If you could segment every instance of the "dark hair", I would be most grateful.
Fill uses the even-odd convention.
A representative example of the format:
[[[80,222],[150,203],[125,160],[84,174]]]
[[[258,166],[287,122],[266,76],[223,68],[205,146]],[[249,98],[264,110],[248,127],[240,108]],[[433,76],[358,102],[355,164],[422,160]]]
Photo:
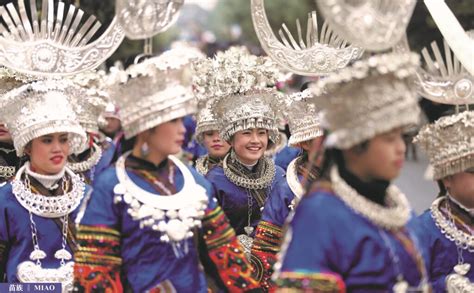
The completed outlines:
[[[437,183],[440,190],[437,197],[439,197],[446,196],[447,194],[447,190],[443,182],[441,181],[443,180],[438,180]]]
[[[321,178],[329,181],[329,172],[331,168],[335,164],[339,166],[345,166],[345,162],[342,150],[335,148],[328,148],[324,150],[323,156],[323,160],[321,168]],[[370,140],[366,140],[353,147],[354,151],[358,154],[362,154],[367,151],[369,146]],[[318,156],[317,154],[315,159],[313,157],[313,162]],[[327,137],[326,135],[325,133],[325,137]]]

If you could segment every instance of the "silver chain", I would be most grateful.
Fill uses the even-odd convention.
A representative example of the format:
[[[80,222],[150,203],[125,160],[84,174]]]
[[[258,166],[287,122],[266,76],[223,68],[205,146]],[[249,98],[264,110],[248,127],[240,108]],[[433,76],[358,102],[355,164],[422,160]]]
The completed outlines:
[[[455,239],[454,243],[455,243],[457,249],[458,255],[458,264],[464,264],[463,251],[463,249],[461,241]],[[449,203],[449,199],[447,197],[446,202],[448,215],[449,223],[453,228],[453,229],[457,229],[454,219],[452,215],[451,208]]]
[[[253,199],[251,194],[247,188],[246,191],[248,202],[248,227],[251,227],[251,218],[253,213],[252,209],[253,205]]]
[[[32,240],[35,251],[40,251],[39,243],[38,238],[37,227],[35,222],[33,218],[33,212],[29,211],[30,222],[30,226],[32,235]],[[61,244],[64,251],[66,248],[67,242],[68,220],[68,213],[62,217],[62,242]],[[29,191],[31,191],[31,183],[28,174],[25,178],[25,183]],[[67,193],[66,192],[66,180],[62,179],[62,186],[63,194]],[[65,259],[61,257],[60,262],[61,266],[65,266]],[[41,266],[40,258],[36,259],[36,265]]]
[[[29,211],[30,221],[30,225],[31,229],[33,246],[34,246],[34,250],[40,250],[37,235],[37,231],[36,224],[33,219],[33,215],[31,211]],[[36,263],[39,266],[41,266],[41,262],[39,258],[38,260],[37,258]]]

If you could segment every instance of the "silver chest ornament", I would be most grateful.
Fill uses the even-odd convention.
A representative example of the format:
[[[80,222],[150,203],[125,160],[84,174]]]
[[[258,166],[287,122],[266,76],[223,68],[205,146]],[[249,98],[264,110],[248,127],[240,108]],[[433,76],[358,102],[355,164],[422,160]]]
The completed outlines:
[[[72,292],[73,288],[73,282],[74,262],[70,261],[56,269],[43,268],[39,265],[31,261],[25,261],[20,264],[17,268],[17,274],[18,280],[22,283],[62,283],[62,293]]]
[[[12,182],[12,191],[18,201],[29,213],[32,238],[34,248],[29,257],[30,261],[24,261],[17,266],[17,277],[20,282],[25,283],[62,283],[62,292],[72,292],[73,288],[73,280],[74,264],[72,254],[66,249],[67,241],[68,218],[70,213],[76,209],[84,196],[85,185],[81,178],[70,170],[66,168],[66,173],[70,176],[72,183],[72,190],[64,195],[54,197],[50,197],[39,194],[32,193],[29,180],[25,180],[26,185],[22,182],[21,177],[25,170],[26,166],[23,166],[18,172],[15,178]],[[33,214],[40,217],[51,218],[62,218],[62,235],[61,248],[55,252],[54,257],[59,260],[60,266],[57,268],[43,268],[41,261],[47,257],[46,252],[40,249],[36,224],[33,217]],[[64,184],[62,189],[65,190]]]
[[[123,155],[117,162],[116,172],[119,182],[114,188],[115,197],[113,201],[117,204],[123,202],[128,205],[127,213],[131,216],[133,220],[139,221],[141,229],[150,228],[161,233],[160,240],[166,243],[170,243],[173,247],[177,256],[181,254],[177,251],[186,244],[181,242],[187,239],[193,237],[192,229],[201,226],[201,219],[208,204],[208,197],[205,188],[196,183],[193,176],[188,168],[178,159],[173,156],[168,157],[178,168],[181,172],[184,178],[184,184],[182,189],[175,194],[167,196],[161,196],[157,194],[149,192],[136,185],[127,174],[125,167],[125,162],[127,155]],[[185,253],[187,252],[186,246],[184,246]]]

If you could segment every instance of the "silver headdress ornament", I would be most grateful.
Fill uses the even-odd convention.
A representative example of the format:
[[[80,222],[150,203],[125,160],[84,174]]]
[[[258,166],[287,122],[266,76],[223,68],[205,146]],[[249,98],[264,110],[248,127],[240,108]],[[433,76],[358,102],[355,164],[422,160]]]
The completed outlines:
[[[289,127],[291,135],[288,142],[290,146],[295,146],[299,143],[319,137],[323,135],[323,129],[321,128],[319,114],[315,104],[310,101],[312,95],[309,89],[289,95],[287,99],[287,110],[285,111],[287,116]]]
[[[18,156],[22,156],[26,145],[33,139],[49,134],[63,132],[69,133],[70,137],[71,153],[78,153],[86,142],[86,136],[84,131],[77,121],[76,115],[73,110],[71,101],[76,95],[83,96],[84,92],[79,88],[64,80],[60,81],[51,81],[40,81],[24,85],[7,93],[0,103],[0,116],[5,118],[8,128],[12,135],[14,145]]]
[[[7,27],[0,23],[0,64],[19,72],[39,76],[49,76],[72,75],[76,73],[93,69],[97,67],[107,59],[120,45],[125,35],[122,28],[117,22],[115,17],[106,31],[93,42],[89,42],[94,36],[100,27],[100,23],[96,21],[95,16],[91,16],[81,25],[81,21],[84,14],[82,10],[70,5],[67,11],[64,2],[59,1],[56,7],[53,0],[42,0],[41,19],[38,19],[36,0],[30,0],[30,15],[28,15],[25,5],[25,0],[18,0],[18,12],[12,2],[0,8],[0,14]]]
[[[130,39],[144,39],[153,37],[155,35],[168,29],[178,18],[180,9],[184,3],[184,0],[130,0],[116,0],[116,14],[125,31],[126,36]]]
[[[417,104],[416,94],[413,83],[413,78],[419,64],[418,54],[400,54],[393,53],[373,56],[365,60],[358,61],[337,73],[317,82],[310,87],[314,97],[313,101],[322,111],[322,125],[331,132],[326,140],[326,146],[347,149],[386,131],[399,127],[407,126],[418,122],[420,111]]]
[[[196,72],[193,77],[195,96],[200,100],[212,100],[214,110],[219,122],[219,128],[221,137],[228,142],[235,132],[251,128],[263,128],[269,130],[269,139],[276,143],[279,138],[276,118],[282,97],[275,89],[267,86],[275,84],[278,72],[274,63],[268,58],[251,55],[245,47],[232,47],[224,52],[218,52],[214,58],[202,59],[193,64]]]
[[[423,0],[432,17],[447,43],[459,60],[470,74],[474,76],[474,40],[473,36],[466,33],[457,19],[445,2],[441,0]]]
[[[426,150],[430,160],[430,164],[433,168],[433,179],[438,180],[457,173],[462,172],[470,168],[474,167],[474,112],[470,111],[467,111],[440,118],[433,124],[427,125],[423,127],[414,141]]]
[[[393,47],[402,38],[405,33],[415,6],[417,0],[399,0],[395,1],[391,0],[317,0],[318,7],[325,18],[331,26],[341,37],[355,45],[360,46],[368,51],[378,52],[387,50]]]
[[[328,26],[326,22],[322,25],[321,31],[319,36],[316,12],[312,12],[309,16],[307,24],[306,43],[303,39],[301,27],[299,20],[297,21],[298,41],[294,39],[284,23],[279,33],[283,43],[275,36],[267,18],[264,6],[264,0],[251,0],[251,6],[252,19],[255,31],[264,50],[273,60],[283,67],[295,73],[307,76],[311,76],[327,74],[345,67],[352,61],[359,58],[364,51],[360,48],[348,45],[346,41],[334,33]],[[284,35],[283,31],[287,34],[288,38]]]
[[[108,92],[105,89],[105,72],[90,71],[78,74],[71,78],[73,82],[85,89],[85,96],[75,96],[74,107],[78,121],[86,132],[97,134],[99,133],[99,116],[105,111],[109,98]]]
[[[191,73],[190,64],[193,60],[203,57],[202,53],[195,49],[181,49],[168,50],[159,56],[145,60],[141,63],[130,66],[126,71],[111,69],[109,92],[111,98],[116,102],[120,109],[120,115],[126,138],[130,138],[144,131],[171,120],[194,113],[197,109],[197,103],[193,96],[191,86]]]
[[[196,139],[199,143],[203,143],[203,136],[205,132],[210,131],[219,130],[219,126],[218,121],[214,113],[211,102],[202,101],[198,105],[197,119],[196,132]]]
[[[426,98],[438,103],[459,105],[460,104],[474,104],[474,77],[466,71],[457,58],[452,52],[446,41],[444,41],[445,60],[438,46],[435,42],[430,43],[434,57],[434,61],[425,47],[421,52],[426,64],[426,70],[420,68],[418,74],[418,91],[420,95]]]

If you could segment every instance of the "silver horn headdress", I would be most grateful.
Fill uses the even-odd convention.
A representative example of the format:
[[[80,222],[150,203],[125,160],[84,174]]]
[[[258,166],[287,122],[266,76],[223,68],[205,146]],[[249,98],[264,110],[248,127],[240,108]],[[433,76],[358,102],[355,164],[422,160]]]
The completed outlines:
[[[394,46],[404,36],[417,0],[356,0],[318,0],[317,3],[323,15],[332,27],[341,37],[355,45],[360,46],[367,50],[376,52],[388,50]]]
[[[432,42],[431,46],[434,57],[433,60],[427,48],[425,48],[421,52],[426,64],[426,70],[421,68],[418,71],[418,91],[420,95],[426,98],[438,103],[459,105],[460,104],[474,104],[474,77],[468,73],[459,61],[456,55],[453,55],[448,43],[444,40],[444,47],[445,57],[444,59],[436,42]]]
[[[473,60],[474,56],[474,40],[473,36],[466,32],[464,30],[455,16],[446,4],[445,1],[435,0],[423,0],[432,17],[446,41],[452,49],[454,53],[463,65],[471,75],[474,75],[474,64]]]
[[[276,63],[292,72],[302,75],[310,76],[327,74],[345,67],[352,61],[359,58],[364,51],[360,48],[348,45],[346,41],[334,33],[328,26],[326,22],[322,25],[321,31],[319,35],[316,13],[312,12],[309,16],[307,24],[306,43],[303,38],[300,22],[297,20],[298,41],[295,40],[284,23],[279,33],[282,42],[275,36],[267,18],[264,6],[264,0],[251,0],[251,10],[254,27],[263,49]],[[288,37],[285,37],[285,32]]]
[[[81,24],[84,14],[82,10],[70,5],[67,10],[64,2],[59,1],[56,7],[53,0],[42,0],[41,20],[39,19],[35,0],[30,0],[30,17],[27,12],[24,0],[18,0],[18,11],[12,2],[0,8],[0,14],[7,26],[0,24],[0,64],[17,71],[27,74],[49,76],[71,75],[80,72],[96,68],[108,58],[120,45],[125,35],[122,28],[115,17],[106,31],[94,41],[90,42],[102,24],[96,21],[96,16],[91,16]]]

